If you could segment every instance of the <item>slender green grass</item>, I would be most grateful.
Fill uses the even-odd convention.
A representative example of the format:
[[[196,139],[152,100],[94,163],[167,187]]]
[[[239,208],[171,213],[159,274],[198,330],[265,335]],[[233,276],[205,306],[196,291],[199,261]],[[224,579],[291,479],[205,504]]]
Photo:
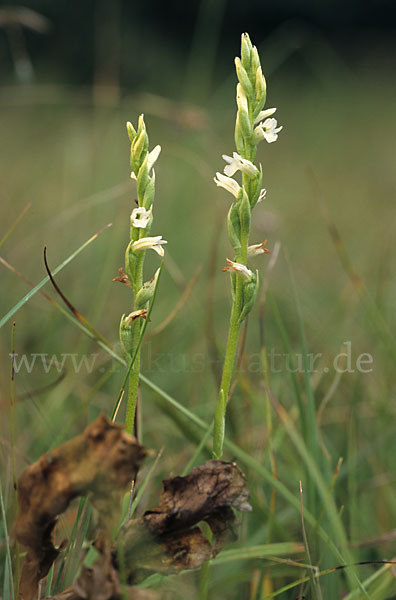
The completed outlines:
[[[46,276],[29,292],[16,304],[8,311],[0,321],[0,329],[14,316],[16,312],[30,300],[49,280],[49,276]],[[99,235],[106,229],[112,225],[110,223],[93,235],[59,265],[53,270],[53,275],[55,275],[71,262],[91,243],[98,238]]]
[[[3,589],[4,600],[8,596],[9,600],[14,600],[15,596],[14,591],[13,570],[12,565],[11,553],[9,536],[7,524],[7,519],[4,500],[3,489],[2,482],[0,477],[0,508],[2,519],[3,528],[4,536],[4,542],[6,551],[4,580]]]

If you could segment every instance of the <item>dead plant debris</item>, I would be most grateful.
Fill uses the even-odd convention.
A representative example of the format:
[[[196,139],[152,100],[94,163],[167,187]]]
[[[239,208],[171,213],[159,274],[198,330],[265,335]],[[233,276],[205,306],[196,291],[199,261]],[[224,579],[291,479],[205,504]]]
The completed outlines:
[[[162,492],[157,506],[140,517],[127,522],[117,536],[116,547],[111,541],[114,528],[120,515],[121,498],[131,481],[135,479],[147,453],[146,449],[117,425],[102,414],[78,436],[45,454],[23,472],[17,484],[19,509],[15,525],[16,538],[27,550],[20,581],[20,599],[25,600],[36,600],[40,582],[46,575],[61,550],[53,545],[52,535],[58,516],[65,511],[71,500],[78,496],[87,496],[99,514],[95,547],[98,552],[98,558],[92,567],[82,566],[78,577],[73,586],[52,598],[62,600],[109,600],[121,597],[118,556],[122,556],[123,570],[129,585],[138,583],[152,573],[172,574],[185,569],[196,569],[220,551],[227,542],[236,538],[234,509],[241,511],[250,511],[245,477],[236,464],[219,460],[211,460],[193,469],[189,475],[164,480]],[[130,600],[152,600],[158,597],[156,593],[131,586],[128,590]],[[202,520],[208,524],[213,534],[213,544],[207,539],[198,525]]]

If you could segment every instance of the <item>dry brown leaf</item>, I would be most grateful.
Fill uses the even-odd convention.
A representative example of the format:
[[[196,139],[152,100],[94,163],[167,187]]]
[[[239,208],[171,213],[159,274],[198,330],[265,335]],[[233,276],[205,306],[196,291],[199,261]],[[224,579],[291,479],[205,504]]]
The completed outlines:
[[[58,553],[52,542],[52,532],[59,514],[65,511],[71,500],[78,496],[89,495],[93,504],[104,517],[101,524],[111,529],[113,512],[119,509],[120,496],[130,481],[134,478],[146,454],[144,447],[118,425],[113,424],[106,416],[101,415],[78,436],[42,456],[38,461],[24,470],[17,484],[18,496],[18,513],[15,525],[15,533],[19,542],[28,548],[21,575],[20,590],[21,597],[25,600],[35,600],[39,581],[47,574]]]
[[[47,453],[22,473],[17,485],[19,507],[15,528],[16,538],[28,549],[20,579],[20,599],[25,600],[36,600],[39,582],[48,572],[59,551],[53,545],[52,534],[58,515],[64,512],[72,499],[86,494],[99,513],[97,538],[94,546],[100,555],[91,567],[82,565],[81,574],[73,585],[52,600],[108,600],[120,598],[121,588],[118,575],[117,550],[122,550],[123,568],[129,584],[139,582],[151,573],[171,574],[187,569],[196,569],[213,556],[231,539],[235,539],[235,518],[233,510],[250,511],[245,477],[236,464],[214,459],[193,469],[188,476],[165,479],[159,503],[154,509],[145,512],[143,516],[128,522],[122,529],[117,540],[117,549],[111,546],[111,536],[119,513],[121,496],[137,472],[147,454],[146,449],[102,414],[77,437]],[[156,597],[154,592],[130,587],[129,594],[130,600],[150,600]],[[201,521],[207,522],[213,533],[214,543],[210,543],[198,526]]]
[[[234,525],[235,519],[232,507],[242,511],[250,511],[245,477],[236,464],[218,460],[211,460],[194,469],[185,477],[174,477],[163,482],[164,488],[157,507],[146,512],[144,516],[127,524],[123,531],[123,543],[124,553],[132,582],[141,581],[149,572],[176,573],[186,569],[194,569],[199,567],[213,555],[217,554],[230,539],[235,539]],[[197,525],[200,521],[206,521],[211,528],[214,536],[213,548]]]

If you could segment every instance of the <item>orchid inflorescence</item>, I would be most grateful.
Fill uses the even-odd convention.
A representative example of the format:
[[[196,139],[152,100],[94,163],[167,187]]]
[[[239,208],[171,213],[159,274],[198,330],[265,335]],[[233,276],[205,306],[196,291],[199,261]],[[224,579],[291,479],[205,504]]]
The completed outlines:
[[[241,325],[253,307],[258,293],[259,279],[258,271],[254,272],[247,266],[248,258],[271,252],[266,248],[267,240],[249,246],[249,237],[251,225],[251,213],[255,206],[266,198],[266,191],[262,186],[262,167],[254,164],[258,144],[263,140],[272,143],[276,141],[282,128],[273,116],[277,108],[264,109],[266,98],[266,82],[263,75],[257,50],[252,44],[248,35],[243,33],[241,44],[241,57],[235,59],[236,70],[238,81],[236,92],[237,111],[235,129],[235,138],[236,150],[231,156],[223,155],[226,165],[223,173],[217,172],[214,178],[216,185],[223,188],[233,196],[233,201],[229,210],[227,219],[229,239],[235,254],[233,261],[227,258],[223,271],[229,271],[231,278],[232,308],[223,370],[214,422],[213,443],[213,456],[218,459],[222,457],[226,410]],[[241,183],[234,177],[240,173]]]
[[[251,284],[254,278],[258,287],[258,273],[254,274],[246,266],[248,257],[269,252],[264,243],[248,246],[252,208],[265,198],[266,191],[262,187],[262,167],[254,164],[257,144],[263,140],[273,144],[282,128],[272,116],[277,108],[263,109],[266,98],[266,83],[263,75],[257,50],[251,43],[248,34],[242,34],[241,58],[237,57],[235,61],[238,79],[236,99],[238,107],[235,130],[235,141],[237,150],[232,156],[222,155],[225,161],[224,174],[217,172],[214,180],[217,185],[230,193],[235,199],[228,213],[228,228],[229,238],[235,252],[234,262],[227,259],[227,266],[222,271],[230,271],[233,277],[232,284],[233,295],[235,300],[236,286],[235,275],[241,275],[242,287],[240,292],[239,321],[246,316],[252,307],[257,291]],[[241,186],[234,177],[239,171],[242,175]],[[251,275],[246,279],[246,269]]]
[[[134,421],[140,364],[139,345],[142,323],[142,319],[146,318],[149,303],[153,296],[160,270],[158,269],[151,280],[143,283],[143,266],[146,250],[152,249],[161,257],[165,256],[163,246],[168,242],[160,236],[149,236],[153,220],[153,204],[155,192],[155,176],[154,165],[162,149],[158,144],[151,152],[148,150],[149,142],[143,115],[138,118],[138,127],[136,131],[131,123],[127,121],[127,130],[131,145],[130,162],[132,171],[131,178],[136,180],[137,194],[137,205],[132,211],[130,218],[130,241],[125,252],[125,273],[116,279],[129,285],[132,289],[134,297],[132,311],[126,316],[122,316],[120,326],[120,342],[128,361],[136,354],[129,380],[129,393],[126,420],[126,427],[128,431],[132,430]]]

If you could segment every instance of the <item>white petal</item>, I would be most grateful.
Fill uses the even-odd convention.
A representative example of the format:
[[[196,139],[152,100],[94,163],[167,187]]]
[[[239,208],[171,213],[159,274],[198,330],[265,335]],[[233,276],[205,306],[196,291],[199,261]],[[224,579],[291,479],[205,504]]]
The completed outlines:
[[[238,170],[238,168],[235,163],[230,164],[225,166],[224,170],[224,174],[230,177],[232,177]]]
[[[270,132],[264,132],[264,136],[265,140],[269,143],[275,142],[278,138],[278,135],[272,131],[268,131]]]
[[[164,256],[164,250],[161,245],[153,245],[151,249],[153,250],[162,257]],[[162,243],[166,243],[165,241]]]
[[[152,210],[152,206],[148,211],[143,207],[138,207],[133,210],[131,214],[130,221],[133,226],[139,228],[146,228],[151,216]]]
[[[241,189],[238,183],[233,179],[222,174],[217,172],[214,180],[217,186],[222,187],[232,194],[236,198],[238,198],[240,190]]]
[[[274,118],[268,118],[263,122],[263,126],[265,130],[270,130],[276,128],[277,122],[278,121]]]
[[[276,111],[278,109],[274,108],[269,108],[271,109],[267,109],[260,112],[255,119],[255,124],[260,122],[261,121],[262,121],[268,117],[272,116]]]
[[[149,153],[148,157],[148,161],[147,164],[149,172],[150,172],[158,157],[161,151],[161,147],[162,146],[158,145]]]

